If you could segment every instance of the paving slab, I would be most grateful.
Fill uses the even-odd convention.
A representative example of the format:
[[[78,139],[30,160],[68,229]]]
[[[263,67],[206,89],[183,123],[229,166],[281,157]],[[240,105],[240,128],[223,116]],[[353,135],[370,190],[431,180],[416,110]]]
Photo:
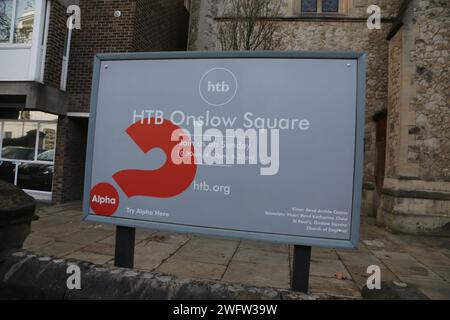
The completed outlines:
[[[426,237],[425,237],[421,235],[414,235],[396,234],[386,233],[385,235],[384,233],[384,238],[389,239],[391,242],[396,244],[399,248],[403,248],[407,250],[413,247],[418,248],[422,248],[426,249],[428,247],[426,243]]]
[[[70,220],[64,217],[65,216],[58,217],[48,216],[46,217],[40,218],[37,220],[33,220],[31,225],[32,227],[33,232],[35,232],[51,227],[61,226],[65,224]]]
[[[181,278],[193,278],[213,280],[220,280],[222,277],[226,269],[225,265],[182,260],[175,258],[169,258],[156,269],[155,271],[168,274],[177,276]]]
[[[438,275],[425,265],[419,262],[413,257],[407,253],[396,252],[382,251],[373,251],[374,254],[393,272],[399,277],[406,276],[415,276],[426,277],[430,279],[439,279]]]
[[[286,252],[270,252],[270,255],[267,251],[245,248],[239,246],[234,255],[233,258],[234,261],[253,263],[273,264],[277,265],[284,264],[288,265],[289,261],[289,254],[286,249]]]
[[[229,265],[221,281],[236,283],[258,286],[281,288],[290,288],[289,273],[289,267],[287,263],[282,263],[278,265],[274,264],[253,263],[241,262],[232,260]]]
[[[98,229],[82,229],[64,236],[56,237],[57,241],[60,241],[72,243],[86,245],[102,240],[114,234],[110,231]]]
[[[150,237],[151,235],[156,233],[158,231],[154,230],[140,229],[136,229],[135,235],[135,239],[138,241],[140,240],[144,240]]]
[[[61,213],[65,214],[68,210],[77,210],[80,216],[82,215],[81,210],[78,210],[79,209],[72,207],[68,207],[70,208],[60,205],[54,205],[56,206],[50,205],[39,205],[38,203],[35,213],[35,215],[42,217],[43,216],[53,215],[57,213]]]
[[[82,250],[78,251],[76,251],[66,255],[66,258],[71,258],[89,262],[96,264],[105,264],[113,260],[113,256],[100,254],[86,251]]]
[[[285,252],[289,252],[289,246],[285,244],[273,243],[268,242],[247,240],[242,240],[240,244],[241,249],[242,248],[258,250],[270,252],[279,252],[283,253]]]
[[[79,244],[73,243],[57,241],[59,242],[55,241],[41,247],[36,251],[42,254],[58,257],[63,257],[71,253],[81,249],[84,246]]]
[[[98,242],[98,243],[102,243],[107,244],[114,246],[115,244],[115,235],[114,235],[107,237],[99,241]]]
[[[149,241],[153,241],[165,243],[182,245],[186,243],[192,236],[193,235],[181,233],[174,233],[159,231],[154,233],[153,233],[145,240]]]
[[[323,294],[325,293],[344,297],[355,298],[363,298],[358,287],[353,281],[349,280],[343,280],[333,279],[315,276],[310,276],[309,283],[310,289],[310,293],[315,294]]]
[[[54,241],[55,239],[51,237],[44,236],[38,233],[34,232],[32,232],[26,239],[23,245],[23,248],[29,250],[38,248],[50,243]]]
[[[115,233],[116,229],[116,227],[112,225],[108,224],[100,224],[92,222],[83,221],[82,224],[85,224],[87,227],[87,229],[94,229],[107,231],[113,233]]]
[[[321,258],[334,259],[338,259],[338,257],[337,253],[335,249],[327,248],[325,248],[313,247],[311,251],[311,257],[314,258]]]
[[[358,265],[365,266],[366,268],[371,265],[378,265],[382,264],[381,260],[372,254],[368,252],[362,252],[358,250],[359,251],[338,251],[338,255],[340,260],[342,260],[345,265]]]
[[[415,248],[409,248],[408,253],[420,262],[431,268],[432,267],[447,267],[450,271],[450,258],[438,251],[430,251],[429,249]]]
[[[342,273],[346,278],[350,280],[352,278],[350,274],[347,270],[345,266],[339,259],[315,258],[311,258],[310,274],[313,276],[318,276],[330,278],[336,278],[336,273]]]
[[[83,252],[89,252],[104,255],[114,256],[115,251],[115,247],[113,244],[100,242],[95,242],[97,243],[92,243],[82,248]]]
[[[233,241],[216,238],[204,238],[194,237],[186,243],[175,255],[177,258],[192,261],[227,265],[239,245],[239,241]]]
[[[179,245],[165,243],[153,242],[150,241],[144,244],[140,244],[135,247],[135,256],[134,265],[136,269],[151,271],[155,270],[158,267],[167,259],[175,253],[179,249]]]
[[[435,266],[430,266],[430,269],[437,274],[444,280],[450,283],[450,268],[447,266],[443,267]]]
[[[446,281],[432,279],[419,277],[402,277],[402,281],[408,284],[413,284],[422,292],[431,299],[440,300],[450,300],[450,283]]]
[[[43,227],[35,227],[32,222],[32,228],[34,232],[38,232],[43,235],[56,238],[66,236],[70,234],[87,228],[86,224],[85,226],[81,225],[81,223],[73,223],[65,221],[67,222],[55,225],[51,225]]]
[[[82,209],[76,209],[70,208],[69,210],[61,208],[64,210],[58,212],[64,212],[64,216],[67,217],[75,218],[79,219],[83,217],[83,215],[81,211],[80,210]],[[55,215],[55,212],[51,212],[53,213],[49,213],[47,214]]]

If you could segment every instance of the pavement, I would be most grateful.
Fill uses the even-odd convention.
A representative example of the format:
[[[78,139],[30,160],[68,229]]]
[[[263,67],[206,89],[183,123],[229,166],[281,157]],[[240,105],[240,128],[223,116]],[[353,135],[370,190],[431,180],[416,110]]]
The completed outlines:
[[[376,265],[381,269],[382,290],[386,284],[390,287],[411,288],[413,293],[409,298],[450,299],[450,237],[442,237],[393,234],[386,230],[375,225],[374,218],[362,217],[361,228],[361,238],[358,250],[349,250],[313,247],[312,251],[310,277],[310,293],[356,298],[368,297],[366,283],[368,277],[367,266]],[[136,229],[135,269],[146,271],[165,273],[183,279],[204,279],[255,286],[289,289],[292,266],[292,246],[279,244],[243,240],[201,236],[152,230]],[[81,203],[71,203],[60,205],[39,205],[36,214],[40,218],[32,222],[31,232],[23,247],[38,254],[77,259],[103,265],[113,265],[115,238],[115,229],[113,225],[93,223],[82,221]]]

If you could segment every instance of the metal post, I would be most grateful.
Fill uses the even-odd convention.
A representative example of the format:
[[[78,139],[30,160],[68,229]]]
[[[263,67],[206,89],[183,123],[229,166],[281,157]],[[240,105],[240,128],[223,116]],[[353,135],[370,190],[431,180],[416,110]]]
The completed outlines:
[[[114,264],[116,267],[133,268],[134,262],[135,233],[135,228],[129,227],[117,226],[116,229],[115,252],[115,262]]]
[[[309,279],[310,268],[311,246],[306,246],[294,245],[293,268],[291,290],[301,292],[308,293]]]

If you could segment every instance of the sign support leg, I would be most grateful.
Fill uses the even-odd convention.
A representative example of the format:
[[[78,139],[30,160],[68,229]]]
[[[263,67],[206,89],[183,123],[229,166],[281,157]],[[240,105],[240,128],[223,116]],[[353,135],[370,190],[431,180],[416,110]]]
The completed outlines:
[[[308,293],[309,279],[310,268],[311,246],[305,246],[295,245],[294,247],[293,264],[293,268],[291,288],[294,291],[302,292],[304,293]]]
[[[115,252],[115,260],[114,265],[117,267],[129,268],[133,268],[134,262],[135,233],[135,228],[121,226],[117,226],[116,229]]]

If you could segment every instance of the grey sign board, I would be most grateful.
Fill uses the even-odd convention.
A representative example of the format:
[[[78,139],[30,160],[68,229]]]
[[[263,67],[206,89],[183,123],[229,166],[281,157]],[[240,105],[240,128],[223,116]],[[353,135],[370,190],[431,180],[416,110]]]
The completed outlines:
[[[365,79],[365,57],[363,53],[240,52],[181,52],[177,53],[154,53],[100,54],[95,59],[85,180],[84,211],[86,220],[130,226],[306,245],[340,247],[356,247],[358,240],[362,183]]]

